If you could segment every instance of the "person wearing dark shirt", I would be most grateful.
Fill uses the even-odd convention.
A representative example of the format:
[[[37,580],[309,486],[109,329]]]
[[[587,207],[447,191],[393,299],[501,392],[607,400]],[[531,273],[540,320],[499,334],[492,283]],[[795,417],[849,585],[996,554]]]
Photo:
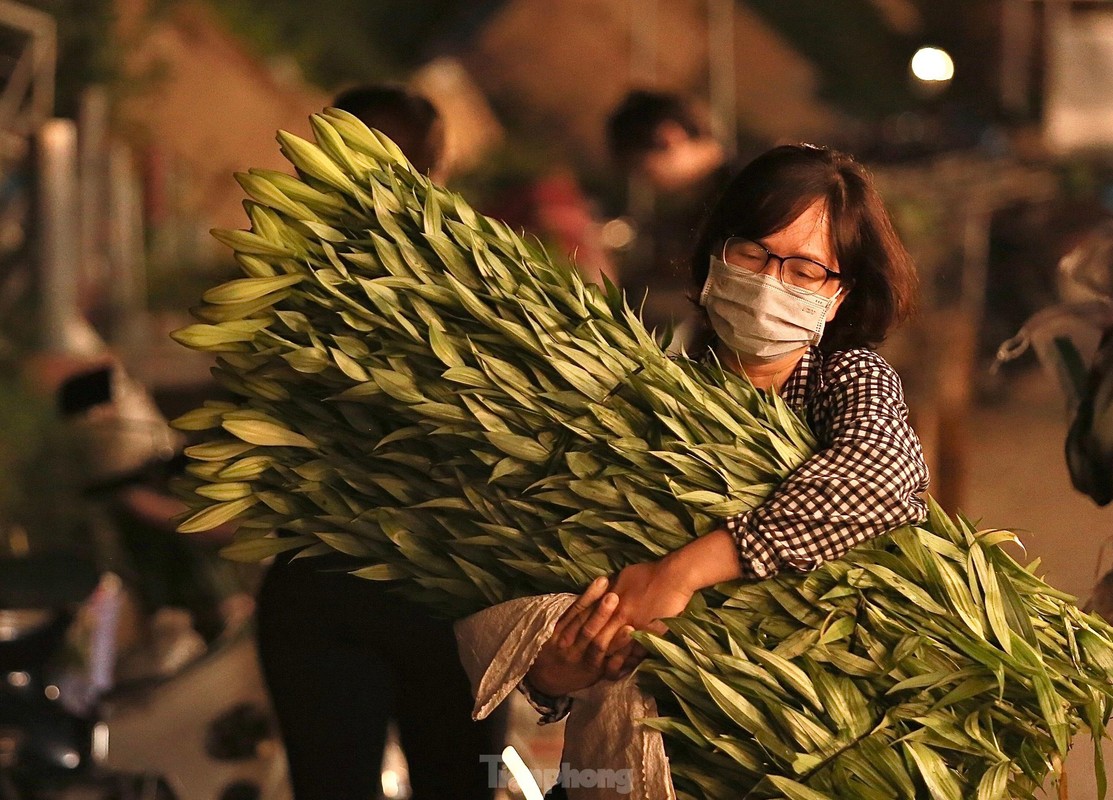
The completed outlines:
[[[686,345],[698,335],[698,322],[687,299],[689,292],[687,263],[700,224],[734,169],[722,146],[710,133],[705,117],[694,104],[671,93],[637,90],[629,93],[611,114],[607,122],[607,143],[611,158],[629,184],[628,208],[637,234],[623,261],[619,272],[626,293],[634,307],[639,307],[648,329],[678,326],[677,338]]]
[[[489,800],[493,795],[486,759],[501,753],[504,731],[502,717],[473,722],[471,687],[460,663],[451,620],[438,618],[374,581],[359,578],[347,573],[366,564],[339,553],[308,559],[279,556],[266,575],[258,596],[257,626],[260,661],[285,744],[295,800],[372,800],[382,795],[381,768],[390,720],[394,720],[407,762],[413,800]],[[369,86],[350,90],[338,96],[332,105],[350,112],[397,143],[416,168],[435,177],[443,142],[440,117],[430,101],[394,86]]]

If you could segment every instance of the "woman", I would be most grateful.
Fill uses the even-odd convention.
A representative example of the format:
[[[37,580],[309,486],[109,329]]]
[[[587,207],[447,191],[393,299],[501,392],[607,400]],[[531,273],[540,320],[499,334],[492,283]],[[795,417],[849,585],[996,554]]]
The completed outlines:
[[[627,566],[607,587],[595,583],[560,621],[527,676],[524,689],[549,722],[567,713],[569,692],[627,673],[644,653],[629,640],[632,629],[665,630],[659,619],[680,614],[695,592],[723,581],[767,579],[783,570],[806,571],[839,557],[859,543],[927,515],[919,494],[927,488],[928,476],[919,441],[909,425],[899,376],[873,349],[910,312],[916,284],[914,270],[866,170],[846,154],[807,145],[779,146],[758,157],[730,181],[706,220],[693,259],[693,276],[713,334],[709,350],[725,367],[749,379],[759,390],[778,394],[807,421],[821,445],[816,454],[790,475],[759,508],[725,521],[723,526],[659,560]]]

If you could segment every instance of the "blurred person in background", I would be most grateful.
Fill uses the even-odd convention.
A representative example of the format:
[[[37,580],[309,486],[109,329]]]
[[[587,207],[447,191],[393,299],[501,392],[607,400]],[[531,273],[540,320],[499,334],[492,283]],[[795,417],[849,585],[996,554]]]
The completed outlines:
[[[391,719],[396,725],[407,762],[413,800],[478,800],[492,797],[487,764],[479,757],[502,752],[502,718],[473,722],[471,689],[459,660],[451,621],[438,618],[377,583],[347,573],[367,564],[338,553],[311,559],[294,559],[288,554],[278,556],[265,577],[258,597],[257,630],[260,659],[284,740],[295,800],[368,800],[382,795],[381,767]],[[396,142],[417,169],[438,181],[443,142],[442,121],[431,102],[398,86],[375,86],[354,88],[339,95],[332,104],[351,113]]]
[[[672,93],[636,89],[627,95],[612,112],[607,122],[607,144],[612,159],[630,185],[629,205],[637,234],[620,270],[626,294],[635,309],[644,301],[643,318],[648,328],[676,325],[678,344],[690,344],[697,326],[688,296],[688,264],[690,249],[702,220],[734,170],[720,143],[711,135],[707,119],[692,103]]]

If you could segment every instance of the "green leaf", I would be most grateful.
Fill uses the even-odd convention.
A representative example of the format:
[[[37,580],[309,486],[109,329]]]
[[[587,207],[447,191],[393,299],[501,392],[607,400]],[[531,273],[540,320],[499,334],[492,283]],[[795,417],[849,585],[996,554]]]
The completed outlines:
[[[1011,766],[1009,762],[1001,762],[988,768],[978,783],[976,800],[1009,800],[1008,789],[1008,780]]]
[[[448,381],[478,388],[486,388],[491,386],[490,380],[480,371],[474,368],[463,366],[455,366],[444,371],[441,376]]]
[[[274,244],[258,234],[245,231],[235,230],[212,229],[210,232],[212,236],[223,244],[231,248],[239,255],[285,258],[297,256],[294,250],[285,245]]]
[[[373,551],[363,540],[351,534],[339,532],[317,531],[314,535],[321,541],[334,550],[354,557],[365,558],[372,556]]]
[[[176,429],[186,431],[199,431],[218,428],[225,412],[236,407],[231,404],[207,404],[203,407],[192,410],[173,420],[170,424]]]
[[[1007,652],[1012,653],[1011,641],[1012,633],[1008,625],[1005,602],[992,564],[986,559],[980,543],[970,548],[969,557],[974,573],[981,587],[984,599],[984,606],[991,630],[1001,647]]]
[[[376,564],[371,566],[358,569],[351,572],[352,576],[370,580],[383,581],[403,579],[409,577],[411,573],[400,565],[392,564]]]
[[[708,694],[718,707],[731,719],[749,733],[756,735],[771,729],[770,722],[762,712],[742,694],[730,686],[719,677],[701,668],[697,668],[699,677]]]
[[[519,474],[525,471],[526,465],[521,461],[512,457],[507,457],[500,460],[491,471],[489,482],[496,482],[503,478]]]
[[[882,585],[890,587],[903,595],[917,607],[929,613],[940,616],[947,616],[947,611],[929,595],[927,591],[889,569],[876,564],[863,564],[862,569],[878,578]],[[848,575],[849,582],[853,585],[857,585],[854,578]]]
[[[339,348],[329,348],[337,367],[348,377],[353,380],[361,383],[367,381],[369,378],[367,371],[356,361]]]
[[[207,531],[238,518],[252,508],[258,501],[255,495],[230,501],[214,504],[190,516],[178,525],[176,530],[181,533],[193,533]]]
[[[348,176],[314,144],[285,131],[278,131],[278,137],[283,152],[299,171],[342,191],[354,192],[356,187]]]
[[[283,446],[316,449],[317,445],[304,435],[273,422],[247,419],[241,420],[234,420],[227,419],[221,424],[225,430],[246,442],[260,446]]]
[[[919,775],[934,800],[963,800],[961,783],[948,768],[945,761],[936,751],[925,745],[914,741],[904,741],[902,746],[915,762],[919,770]]]
[[[930,551],[925,551],[924,561],[930,579],[936,584],[942,587],[946,600],[975,636],[985,638],[985,627],[982,621],[982,612],[971,592],[968,584],[963,581],[948,562],[938,555]]]
[[[465,367],[465,362],[445,331],[438,327],[429,327],[428,332],[430,345],[433,352],[444,365],[451,368],[457,367],[461,368]]]
[[[1056,691],[1046,666],[1038,652],[1013,631],[1012,636],[1014,652],[1018,659],[1031,669],[1028,675],[1035,689],[1040,711],[1051,733],[1057,752],[1065,757],[1068,749],[1070,732],[1062,699]]]
[[[850,636],[857,626],[857,620],[852,616],[841,616],[834,622],[824,628],[820,635],[819,642],[825,644],[842,640]]]
[[[533,439],[526,437],[509,433],[485,431],[483,435],[492,444],[505,454],[519,460],[534,463],[544,463],[549,457],[550,451]]]
[[[183,451],[189,458],[204,461],[225,461],[239,456],[253,449],[254,445],[245,442],[227,441],[217,441],[189,446]]]
[[[789,800],[837,800],[833,796],[816,791],[802,784],[782,776],[770,775],[766,779]]]
[[[252,484],[244,482],[224,482],[220,483],[211,483],[199,487],[194,491],[198,496],[219,501],[227,501],[239,499],[250,496],[252,492]]]
[[[590,373],[576,365],[558,358],[554,358],[551,363],[552,368],[564,379],[571,388],[597,403],[603,401],[608,394],[608,389],[598,382]]]
[[[403,403],[419,403],[427,400],[410,377],[394,370],[371,368],[370,371],[372,378],[382,391],[391,397]]]
[[[328,353],[323,348],[313,347],[303,347],[285,354],[282,357],[292,368],[301,373],[312,374],[320,373],[330,366],[332,362],[329,358]]]
[[[313,543],[314,539],[308,536],[297,536],[273,537],[269,536],[264,538],[238,539],[220,550],[220,555],[234,561],[249,563],[256,563],[289,550],[302,548]]]
[[[786,658],[780,656],[773,652],[756,647],[744,647],[745,652],[754,660],[764,665],[782,684],[791,689],[816,710],[822,712],[823,705],[811,681],[805,672]]]
[[[268,325],[271,320],[265,319],[227,321],[216,324],[207,324],[199,323],[171,332],[170,336],[177,342],[193,349],[221,351],[226,350],[236,351],[235,345],[252,341],[257,333]]]
[[[227,282],[205,292],[202,296],[205,302],[218,304],[237,303],[243,303],[259,299],[288,287],[295,286],[303,280],[305,276],[298,274],[271,277],[238,279]]]

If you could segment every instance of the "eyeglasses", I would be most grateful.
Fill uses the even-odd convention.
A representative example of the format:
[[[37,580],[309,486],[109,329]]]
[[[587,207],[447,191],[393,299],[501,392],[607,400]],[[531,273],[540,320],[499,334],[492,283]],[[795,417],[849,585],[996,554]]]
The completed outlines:
[[[776,274],[780,282],[789,290],[801,295],[812,295],[822,290],[830,280],[843,281],[841,274],[814,260],[797,256],[780,256],[772,253],[760,243],[741,237],[730,237],[724,242],[722,260],[727,263],[754,273],[760,273],[766,268],[770,260],[777,259],[778,267]]]

